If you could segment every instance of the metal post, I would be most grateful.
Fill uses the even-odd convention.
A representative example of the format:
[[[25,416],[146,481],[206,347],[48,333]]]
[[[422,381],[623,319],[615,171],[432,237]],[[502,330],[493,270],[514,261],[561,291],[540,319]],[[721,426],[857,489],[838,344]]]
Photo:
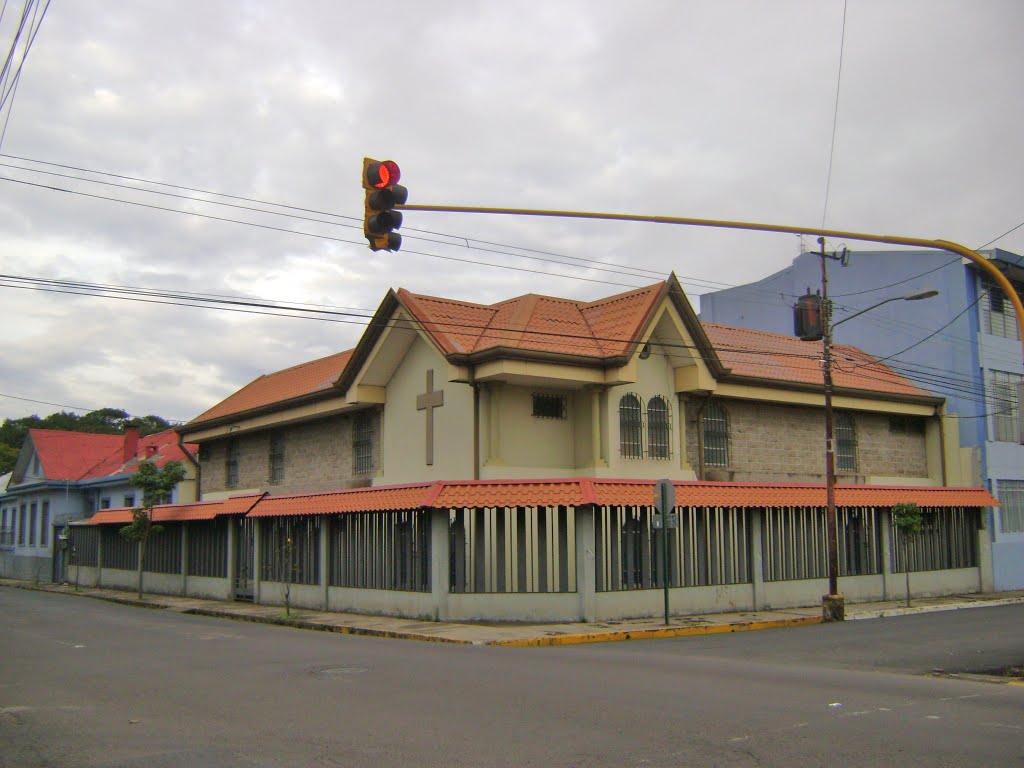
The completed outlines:
[[[670,526],[670,517],[674,510],[676,493],[673,483],[667,479],[658,480],[655,488],[654,501],[656,512],[660,514],[662,541],[662,574],[664,601],[664,620],[667,626],[670,622],[670,599],[669,595],[670,583],[669,551],[668,542]]]

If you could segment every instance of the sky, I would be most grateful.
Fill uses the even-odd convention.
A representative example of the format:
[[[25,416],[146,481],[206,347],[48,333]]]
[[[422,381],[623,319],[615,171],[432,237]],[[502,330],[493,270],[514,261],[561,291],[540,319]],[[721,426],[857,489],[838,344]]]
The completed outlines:
[[[187,422],[258,376],[350,348],[390,288],[489,304],[529,292],[589,300],[657,282],[674,270],[696,306],[701,293],[759,279],[787,266],[815,238],[650,224],[407,211],[401,251],[372,253],[362,237],[362,157],[398,161],[410,203],[582,210],[739,220],[943,239],[1024,254],[1024,226],[990,243],[1024,221],[1024,144],[1021,140],[1024,4],[1016,0],[544,0],[394,0],[390,2],[193,0],[92,3],[52,0],[42,19],[17,83],[0,112],[0,297],[5,310],[0,343],[0,419],[107,407]],[[0,27],[0,48],[7,54],[26,0],[8,3]],[[187,294],[241,301],[228,311],[181,300]],[[318,316],[268,305],[324,309]]]

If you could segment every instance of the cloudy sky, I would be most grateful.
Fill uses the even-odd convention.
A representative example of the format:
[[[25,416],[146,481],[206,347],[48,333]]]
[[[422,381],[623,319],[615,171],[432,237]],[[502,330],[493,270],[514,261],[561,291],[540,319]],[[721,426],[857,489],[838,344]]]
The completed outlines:
[[[106,407],[188,421],[256,376],[351,347],[389,287],[486,303],[529,292],[590,299],[657,281],[674,270],[695,302],[703,291],[756,280],[788,265],[801,249],[799,237],[650,225],[409,212],[402,252],[371,254],[362,238],[361,157],[398,160],[412,203],[576,209],[746,220],[948,239],[978,248],[1024,221],[1024,144],[1021,140],[1024,4],[1016,0],[665,0],[398,0],[393,2],[192,0],[93,3],[53,0],[0,118],[0,298],[5,310],[0,345],[0,418]],[[182,306],[186,293],[326,309],[321,319]],[[9,3],[0,27],[0,48],[10,49],[25,0]],[[137,290],[101,299],[63,286],[84,283]],[[1024,254],[1023,227],[994,244]]]

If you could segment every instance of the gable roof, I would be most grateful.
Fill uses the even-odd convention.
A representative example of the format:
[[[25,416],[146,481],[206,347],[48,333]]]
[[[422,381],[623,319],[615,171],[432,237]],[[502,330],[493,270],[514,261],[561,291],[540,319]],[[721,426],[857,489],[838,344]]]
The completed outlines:
[[[472,355],[491,350],[516,350],[595,358],[604,358],[628,355],[666,286],[665,281],[648,286],[589,302],[532,294],[523,295],[491,305],[484,305],[411,293],[403,289],[398,290],[398,298],[443,353]]]
[[[171,429],[139,438],[132,452],[129,435],[84,433],[64,430],[30,429],[26,443],[39,457],[43,476],[48,480],[75,481],[90,480],[133,473],[141,460],[149,458],[158,468],[171,461],[189,462],[190,460],[181,449],[177,432]],[[197,445],[184,444],[191,453],[197,450]],[[126,445],[130,451],[128,459],[124,458]]]
[[[354,350],[348,350],[297,365],[274,373],[262,375],[227,398],[190,421],[187,427],[272,406],[276,407],[299,402],[334,392],[333,385],[348,363]]]
[[[413,293],[402,289],[388,291],[355,348],[262,376],[190,421],[182,430],[184,434],[242,415],[253,415],[345,393],[372,356],[377,342],[390,326],[410,326],[420,329],[446,358],[454,364],[470,364],[496,358],[543,359],[574,365],[610,367],[625,364],[638,346],[659,307],[669,301],[682,320],[698,355],[716,379],[821,390],[821,342],[804,342],[792,336],[700,322],[674,273],[665,281],[589,302],[528,293],[490,305]],[[833,384],[838,389],[936,402],[941,401],[861,351],[848,345],[833,345],[834,367]],[[395,321],[396,313],[404,309],[411,321]]]

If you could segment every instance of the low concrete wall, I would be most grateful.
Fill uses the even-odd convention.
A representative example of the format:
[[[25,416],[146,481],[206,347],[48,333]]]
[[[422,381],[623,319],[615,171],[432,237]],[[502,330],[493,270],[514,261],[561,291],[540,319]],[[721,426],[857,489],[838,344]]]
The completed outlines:
[[[15,555],[13,550],[0,552],[0,577],[43,583],[50,583],[52,579],[52,562],[49,556]]]
[[[810,579],[804,580],[764,582],[764,599],[762,607],[766,609],[777,608],[802,607],[820,604],[822,596],[828,593],[828,579]],[[866,602],[885,599],[884,592],[884,577],[880,574],[875,575],[839,577],[838,585],[840,593],[844,595],[847,602]]]
[[[579,594],[573,593],[456,593],[448,593],[447,598],[447,619],[453,621],[465,621],[488,620],[524,622],[557,622],[581,620]]]
[[[374,615],[384,615],[431,620],[440,619],[439,610],[432,593],[388,590],[335,587],[328,587],[328,610]]]
[[[980,592],[980,575],[978,567],[951,570],[910,572],[911,597],[929,597],[956,594]],[[905,575],[903,571],[893,574],[891,589],[894,593],[893,600],[905,596]]]
[[[753,609],[753,592],[750,584],[673,588],[669,590],[670,615],[684,615],[749,610]],[[630,618],[655,617],[664,615],[664,591],[660,588],[655,589],[633,590],[618,592],[600,592],[596,594],[597,620]]]
[[[318,585],[307,585],[291,584],[289,603],[294,608],[301,608],[320,611],[324,609],[323,602],[323,588]],[[255,601],[264,605],[285,605],[285,585],[279,582],[265,581],[260,581],[258,585],[258,593]]]
[[[224,578],[188,576],[186,583],[186,595],[191,597],[211,599],[229,600],[233,598],[230,581]]]

